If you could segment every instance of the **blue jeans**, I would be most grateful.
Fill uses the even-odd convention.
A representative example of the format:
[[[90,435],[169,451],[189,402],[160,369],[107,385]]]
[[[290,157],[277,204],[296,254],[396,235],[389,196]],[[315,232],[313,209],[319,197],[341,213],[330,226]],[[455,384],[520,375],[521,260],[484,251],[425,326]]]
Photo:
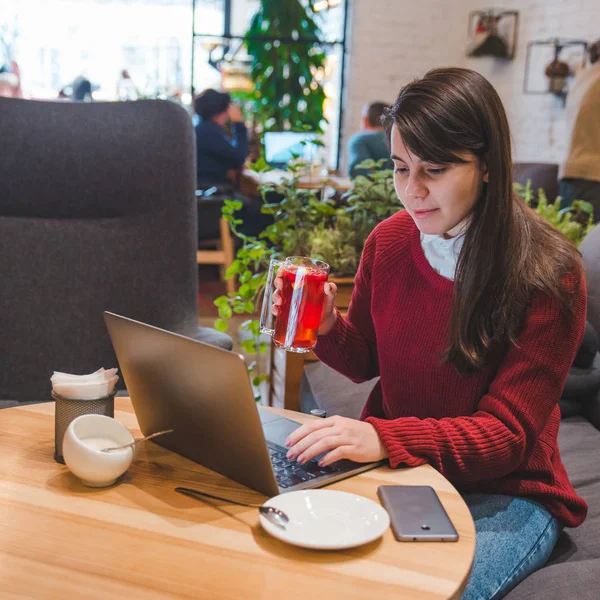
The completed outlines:
[[[501,598],[519,583],[546,563],[560,535],[561,528],[557,521],[543,506],[532,500],[501,495],[479,494],[464,494],[463,497],[470,510],[475,523],[476,533],[476,547],[471,576],[463,595],[463,600],[496,600]]]

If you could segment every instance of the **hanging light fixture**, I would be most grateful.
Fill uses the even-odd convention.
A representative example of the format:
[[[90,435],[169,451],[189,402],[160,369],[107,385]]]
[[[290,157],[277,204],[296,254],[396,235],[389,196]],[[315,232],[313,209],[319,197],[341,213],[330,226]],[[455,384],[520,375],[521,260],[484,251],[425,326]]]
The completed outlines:
[[[224,91],[231,92],[237,92],[241,91],[245,92],[249,92],[254,89],[254,85],[249,75],[249,69],[245,66],[237,66],[225,63],[220,64],[220,69],[222,76],[222,80],[221,84]]]
[[[583,67],[586,61],[586,54],[587,42],[583,40],[559,38],[553,38],[545,40],[533,40],[528,43],[526,55],[523,85],[524,94],[552,94],[561,98],[564,104],[568,90],[569,77],[574,73],[572,67],[578,59]],[[530,70],[534,48],[551,46],[553,50],[553,60],[544,67],[544,73],[547,78],[547,83],[544,87],[531,85]],[[559,58],[565,49],[569,49],[569,63]],[[571,52],[579,47],[579,52]]]
[[[554,59],[546,66],[545,73],[549,80],[549,84],[548,91],[556,95],[561,96],[565,94],[565,91],[567,79],[571,72],[569,65],[565,62],[560,60],[559,57],[562,47],[561,43],[556,42],[554,48]]]
[[[319,0],[313,4],[313,9],[315,12],[319,12],[333,8],[341,4],[341,0]]]

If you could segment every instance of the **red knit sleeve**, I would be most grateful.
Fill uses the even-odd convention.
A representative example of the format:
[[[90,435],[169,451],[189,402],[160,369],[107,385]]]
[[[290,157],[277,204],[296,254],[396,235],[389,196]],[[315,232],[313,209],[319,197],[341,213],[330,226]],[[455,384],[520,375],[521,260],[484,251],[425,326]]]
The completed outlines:
[[[387,450],[391,466],[395,467],[402,463],[412,467],[428,462],[453,482],[470,482],[489,478],[491,473],[498,478],[511,472],[520,465],[537,440],[560,397],[569,371],[583,336],[586,314],[586,294],[583,276],[579,286],[573,284],[575,277],[570,277],[574,295],[574,316],[568,318],[561,313],[557,302],[546,296],[537,295],[532,302],[525,321],[524,328],[515,345],[508,351],[486,395],[482,397],[474,414],[470,416],[437,419],[408,417],[391,420],[369,417],[364,419],[375,427]]]
[[[320,360],[356,383],[367,381],[379,375],[376,340],[373,322],[371,316],[371,273],[376,251],[377,228],[371,233],[364,246],[359,267],[355,279],[354,288],[346,319],[338,312],[334,328],[326,335],[319,338],[314,352]]]

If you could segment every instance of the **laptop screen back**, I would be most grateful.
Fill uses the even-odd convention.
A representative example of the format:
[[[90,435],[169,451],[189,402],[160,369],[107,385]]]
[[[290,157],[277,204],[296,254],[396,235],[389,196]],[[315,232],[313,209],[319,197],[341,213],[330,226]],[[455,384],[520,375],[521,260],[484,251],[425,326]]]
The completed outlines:
[[[309,142],[314,141],[317,137],[317,133],[295,132],[268,132],[264,134],[265,154],[265,158],[267,163],[272,166],[285,166],[297,155],[308,162],[316,158],[317,146]]]

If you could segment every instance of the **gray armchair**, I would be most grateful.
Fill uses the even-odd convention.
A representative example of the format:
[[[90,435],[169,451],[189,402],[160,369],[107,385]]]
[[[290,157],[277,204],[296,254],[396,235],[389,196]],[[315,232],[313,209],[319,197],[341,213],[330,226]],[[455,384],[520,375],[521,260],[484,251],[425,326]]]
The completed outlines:
[[[49,400],[49,378],[53,369],[80,374],[117,364],[103,320],[104,309],[228,349],[232,347],[231,337],[198,325],[197,220],[194,129],[185,110],[167,101],[92,104],[32,101],[0,98],[0,307],[0,400],[35,401]]]
[[[523,184],[527,184],[527,180],[531,180],[531,185],[535,200],[537,203],[537,192],[539,188],[543,188],[549,201],[553,202],[556,198],[558,194],[558,172],[559,168],[557,164],[549,163],[514,163],[513,168],[513,181]]]

